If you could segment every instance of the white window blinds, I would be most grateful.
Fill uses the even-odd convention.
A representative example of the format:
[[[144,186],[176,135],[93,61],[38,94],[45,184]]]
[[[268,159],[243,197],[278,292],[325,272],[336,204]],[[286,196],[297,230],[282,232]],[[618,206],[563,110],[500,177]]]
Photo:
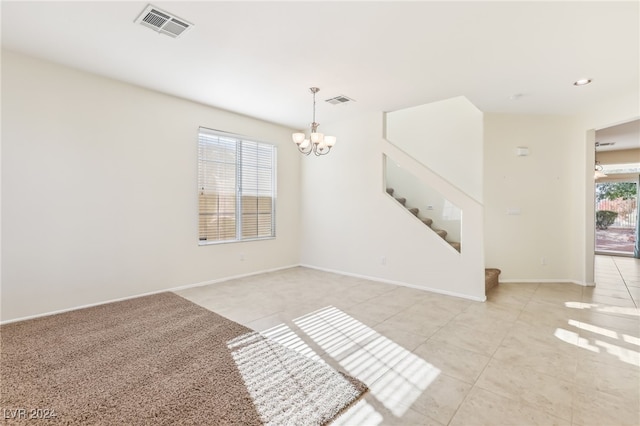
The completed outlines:
[[[204,244],[266,238],[273,238],[275,234],[275,178],[276,148],[272,145],[247,140],[237,136],[200,127],[198,142],[198,183],[199,205],[199,244]]]

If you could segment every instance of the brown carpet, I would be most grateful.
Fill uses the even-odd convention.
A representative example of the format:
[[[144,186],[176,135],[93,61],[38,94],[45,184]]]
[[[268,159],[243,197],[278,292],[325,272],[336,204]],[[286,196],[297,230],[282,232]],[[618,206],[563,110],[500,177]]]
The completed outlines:
[[[267,339],[247,328],[207,310],[172,293],[163,293],[1,326],[0,403],[0,419],[7,423],[27,423],[30,417],[43,417],[52,410],[56,417],[41,424],[80,424],[157,425],[180,424],[189,425],[326,424],[358,400],[367,389],[361,382]]]

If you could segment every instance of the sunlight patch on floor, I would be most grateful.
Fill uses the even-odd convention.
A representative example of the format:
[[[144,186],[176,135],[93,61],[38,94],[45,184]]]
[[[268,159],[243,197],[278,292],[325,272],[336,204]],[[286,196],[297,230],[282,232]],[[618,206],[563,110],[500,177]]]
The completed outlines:
[[[630,343],[635,345],[640,346],[640,339],[636,337],[627,335],[628,334],[623,334],[623,340],[628,343]]]
[[[595,353],[602,353],[603,351],[617,358],[621,361],[636,367],[640,367],[640,352],[611,343],[597,339],[593,339],[591,344],[589,338],[582,337],[579,333],[560,328],[556,328],[554,335],[559,339],[565,342]],[[619,340],[636,345],[640,345],[640,339],[624,334],[621,335],[615,331],[570,319],[568,324],[579,329],[612,339]]]
[[[596,347],[589,344],[588,339],[582,338],[576,333],[565,329],[557,328],[554,333],[557,338],[565,342],[573,345],[596,353],[600,352],[599,348]]]
[[[598,306],[596,305],[587,303],[571,301],[569,301],[564,303],[565,306],[569,308],[578,309],[589,309],[594,306]]]
[[[617,314],[627,315],[636,317],[640,317],[640,309],[636,308],[623,307],[613,306],[607,306],[598,304],[570,301],[564,303],[565,307],[576,309],[591,309],[594,311],[602,313]]]
[[[333,426],[346,426],[359,425],[376,426],[382,423],[384,419],[382,415],[376,411],[374,407],[370,405],[367,401],[363,399],[356,404],[332,423]]]
[[[623,362],[627,363],[640,368],[640,353],[636,351],[618,346],[607,342],[596,340],[595,344],[607,350],[606,352],[618,358]]]
[[[292,321],[307,335],[333,358],[339,360],[342,355],[349,352],[375,337],[378,333],[338,309],[334,307],[328,307],[298,318]]]
[[[361,391],[344,376],[325,363],[316,362],[256,332],[251,332],[228,341],[227,345],[246,388],[253,401],[253,405],[263,423],[275,425],[288,424],[323,424],[334,417],[343,408],[360,396]]]
[[[344,367],[346,371],[369,385],[372,395],[395,415],[400,417],[427,388],[440,373],[439,369],[374,330],[334,307],[328,307],[295,320],[295,324]]]
[[[400,361],[399,365],[396,366],[371,385],[371,392],[387,408],[396,416],[401,417],[413,402],[419,398],[420,396],[439,375],[441,371],[437,368],[411,353]]]
[[[618,339],[618,334],[614,331],[582,322],[574,320],[568,320],[568,324],[577,328],[588,331],[608,337]]]
[[[330,306],[294,319],[292,325],[281,324],[264,331],[260,334],[286,347],[294,350],[312,359],[324,361],[305,340],[310,340],[344,368],[346,372],[361,380],[369,386],[371,394],[396,416],[401,417],[417,399],[440,374],[440,370],[406,349],[335,307]],[[348,425],[347,419],[354,424],[376,425],[383,421],[383,417],[368,403],[362,401],[353,407],[338,420]]]
[[[286,324],[281,324],[261,332],[262,335],[272,340],[277,342],[286,347],[294,350],[304,355],[313,360],[325,363],[323,359],[306,343],[292,330]]]

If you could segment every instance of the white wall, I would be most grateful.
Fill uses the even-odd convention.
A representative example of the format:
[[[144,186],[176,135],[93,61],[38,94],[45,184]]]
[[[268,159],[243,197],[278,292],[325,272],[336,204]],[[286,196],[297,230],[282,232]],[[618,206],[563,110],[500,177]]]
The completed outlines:
[[[2,51],[2,321],[227,277],[299,264],[299,154],[291,146],[290,129],[172,97],[10,52]],[[198,247],[197,229],[196,148],[199,125],[250,136],[279,146],[278,161],[277,239]]]
[[[413,218],[411,214],[386,195],[383,181],[382,148],[387,142],[383,140],[383,113],[372,113],[326,126],[325,133],[337,136],[338,142],[328,157],[308,157],[303,159],[302,174],[302,264],[314,267],[400,283],[431,290],[480,300],[484,299],[483,259],[481,255],[472,268],[464,268],[464,253],[458,253],[439,237]],[[478,226],[479,240],[482,246],[482,227]]]
[[[485,251],[487,265],[502,269],[501,281],[568,280],[576,279],[568,253],[579,249],[571,239],[572,222],[578,213],[575,208],[579,203],[576,197],[579,190],[572,177],[575,148],[585,137],[577,129],[573,120],[562,116],[542,116],[498,114],[485,114],[485,175],[484,179],[485,211]],[[529,147],[529,156],[516,156],[516,150],[518,146]],[[520,215],[507,215],[507,209],[520,209]]]
[[[463,96],[387,113],[386,118],[386,139],[456,186],[479,202],[483,202],[483,172],[482,168],[483,146],[482,135],[483,113]]]

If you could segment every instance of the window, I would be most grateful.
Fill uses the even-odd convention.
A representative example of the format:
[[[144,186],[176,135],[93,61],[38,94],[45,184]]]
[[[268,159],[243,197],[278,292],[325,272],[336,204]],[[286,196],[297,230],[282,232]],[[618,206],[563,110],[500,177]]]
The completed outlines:
[[[239,136],[200,127],[198,142],[198,183],[199,205],[199,244],[205,244],[269,238],[275,237],[275,172],[276,146],[247,140]]]

